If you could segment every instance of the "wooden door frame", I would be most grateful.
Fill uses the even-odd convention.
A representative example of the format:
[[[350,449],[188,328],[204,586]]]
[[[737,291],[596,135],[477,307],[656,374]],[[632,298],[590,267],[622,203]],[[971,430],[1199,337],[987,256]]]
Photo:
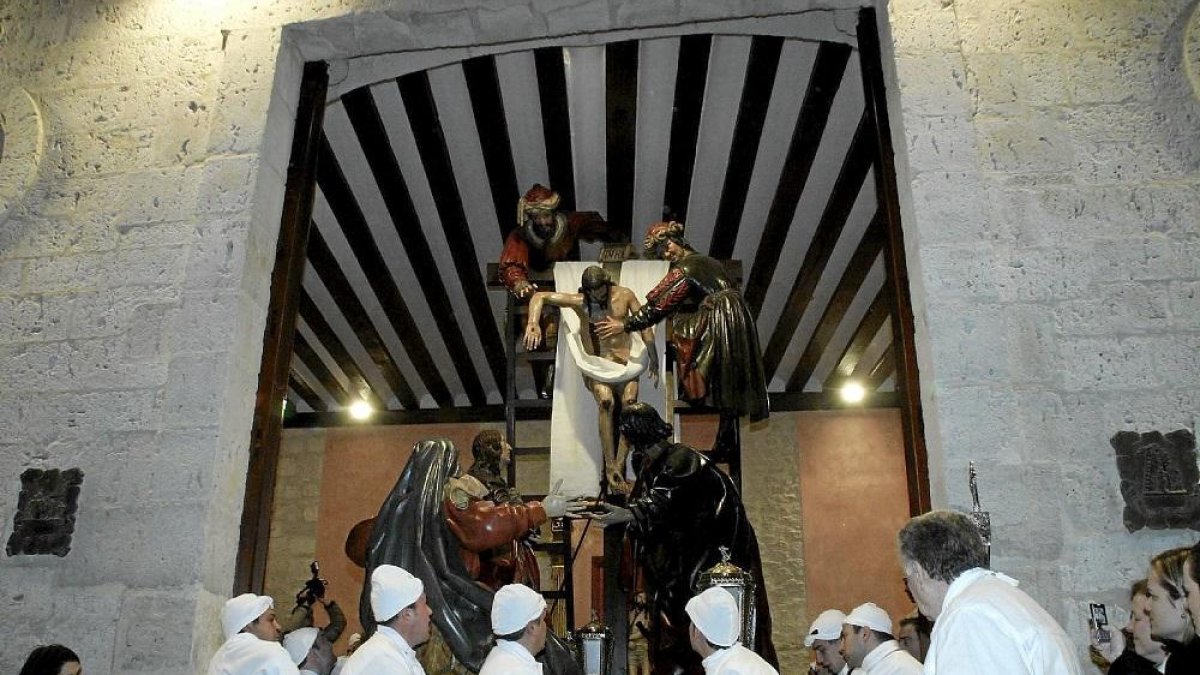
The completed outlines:
[[[328,79],[328,65],[324,62],[308,62],[304,66],[291,151],[287,171],[283,206],[263,341],[263,348],[250,441],[249,459],[233,588],[233,593],[262,592],[266,573],[267,553],[281,439],[284,402],[286,398],[301,284],[305,268],[307,243],[315,194],[315,167],[322,130]]]

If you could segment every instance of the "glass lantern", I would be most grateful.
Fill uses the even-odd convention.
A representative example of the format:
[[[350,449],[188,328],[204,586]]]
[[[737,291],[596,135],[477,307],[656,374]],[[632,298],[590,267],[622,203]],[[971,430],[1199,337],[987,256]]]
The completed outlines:
[[[722,557],[722,561],[699,575],[695,590],[698,593],[715,586],[721,587],[732,595],[736,600],[742,620],[740,640],[744,646],[753,651],[755,647],[756,623],[755,582],[751,573],[731,563],[731,555],[728,547],[721,546],[719,550]]]
[[[608,627],[601,623],[593,612],[591,621],[574,632],[574,639],[576,654],[584,675],[607,675],[610,669],[612,646],[612,634]]]

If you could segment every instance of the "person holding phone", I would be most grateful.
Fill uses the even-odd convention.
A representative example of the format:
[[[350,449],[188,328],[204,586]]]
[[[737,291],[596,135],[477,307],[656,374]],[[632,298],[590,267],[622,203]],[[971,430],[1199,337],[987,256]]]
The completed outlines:
[[[1094,628],[1090,634],[1091,643],[1089,650],[1093,662],[1109,675],[1159,675],[1166,656],[1163,644],[1152,637],[1149,616],[1150,594],[1146,578],[1133,583],[1130,592],[1131,609],[1128,622],[1122,630],[1101,629],[1108,631],[1107,640],[1103,640],[1104,635]]]

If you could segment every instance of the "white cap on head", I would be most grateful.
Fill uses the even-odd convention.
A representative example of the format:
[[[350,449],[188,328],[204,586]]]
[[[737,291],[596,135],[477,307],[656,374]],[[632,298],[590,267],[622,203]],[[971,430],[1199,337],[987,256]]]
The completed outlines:
[[[864,627],[883,633],[891,635],[893,630],[891,619],[887,612],[872,602],[867,602],[853,609],[851,613],[845,617],[844,623],[855,626]]]
[[[491,624],[493,633],[499,636],[513,634],[524,628],[528,623],[541,617],[548,605],[542,595],[522,584],[510,584],[500,588],[494,595],[491,611]]]
[[[686,605],[685,610],[692,622],[708,641],[715,645],[725,647],[733,645],[739,637],[741,628],[741,618],[737,602],[733,595],[723,588],[714,586],[693,597]]]
[[[222,615],[222,626],[225,639],[228,639],[235,635],[273,606],[273,600],[267,596],[261,596],[250,593],[245,593],[230,599],[225,603]]]
[[[816,640],[835,640],[840,638],[842,625],[845,621],[846,615],[838,609],[827,609],[821,613],[811,625],[804,639],[805,647],[811,647]]]
[[[376,621],[381,622],[388,621],[397,615],[401,610],[417,601],[424,591],[423,582],[401,567],[385,564],[375,568],[371,574],[371,585],[370,602]]]
[[[284,636],[283,641],[283,645],[291,658],[294,664],[299,665],[306,659],[318,635],[318,630],[313,627],[302,627],[291,632]]]

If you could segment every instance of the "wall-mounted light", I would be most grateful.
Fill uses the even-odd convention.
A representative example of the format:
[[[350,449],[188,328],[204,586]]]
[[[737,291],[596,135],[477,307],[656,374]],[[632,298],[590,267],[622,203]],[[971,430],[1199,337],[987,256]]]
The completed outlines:
[[[349,413],[352,419],[359,421],[363,421],[368,419],[373,415],[374,410],[370,403],[363,400],[357,400],[350,405],[349,409]]]
[[[862,402],[866,395],[866,389],[860,384],[853,381],[849,381],[842,386],[840,390],[840,394],[843,401],[847,403],[854,404]]]

